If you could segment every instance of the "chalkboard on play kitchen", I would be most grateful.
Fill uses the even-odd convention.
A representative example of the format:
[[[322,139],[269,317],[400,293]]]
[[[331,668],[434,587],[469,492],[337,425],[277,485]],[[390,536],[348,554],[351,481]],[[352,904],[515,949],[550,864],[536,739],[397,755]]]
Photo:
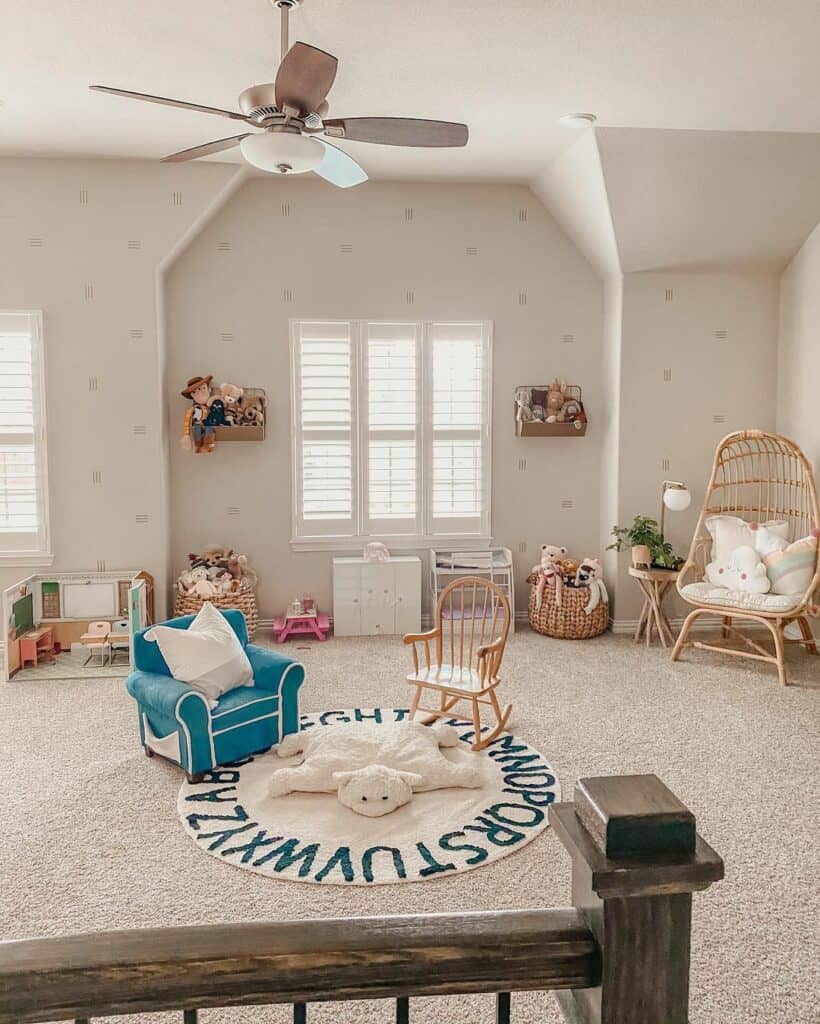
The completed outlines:
[[[13,603],[12,612],[17,636],[20,636],[34,628],[33,605],[33,594],[29,594]]]

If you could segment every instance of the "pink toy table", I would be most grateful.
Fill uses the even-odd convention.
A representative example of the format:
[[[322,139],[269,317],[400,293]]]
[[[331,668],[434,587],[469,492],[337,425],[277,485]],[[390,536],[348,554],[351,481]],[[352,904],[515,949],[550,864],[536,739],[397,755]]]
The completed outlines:
[[[273,626],[275,635],[278,643],[283,643],[291,636],[302,636],[307,635],[312,636],[322,641],[326,640],[326,635],[329,628],[329,619],[327,614],[321,613],[314,615],[290,616],[283,618],[275,618]]]

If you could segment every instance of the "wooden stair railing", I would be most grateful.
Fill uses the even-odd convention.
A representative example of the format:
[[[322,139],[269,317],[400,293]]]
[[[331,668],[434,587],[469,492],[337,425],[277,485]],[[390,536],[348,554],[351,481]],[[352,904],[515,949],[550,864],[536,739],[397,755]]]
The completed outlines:
[[[184,1024],[195,1024],[200,1008],[283,1003],[293,1003],[294,1024],[306,1024],[308,1002],[395,998],[397,1024],[408,1024],[411,996],[497,992],[495,1018],[498,1024],[510,1022],[510,991],[555,990],[567,1020],[584,1024],[687,1024],[691,893],[723,878],[723,860],[696,834],[694,817],[654,775],[581,779],[572,802],[550,808],[551,825],[573,859],[573,908],[236,924],[123,931],[0,943],[0,1024],[72,1020],[85,1024],[94,1016],[184,1010]]]

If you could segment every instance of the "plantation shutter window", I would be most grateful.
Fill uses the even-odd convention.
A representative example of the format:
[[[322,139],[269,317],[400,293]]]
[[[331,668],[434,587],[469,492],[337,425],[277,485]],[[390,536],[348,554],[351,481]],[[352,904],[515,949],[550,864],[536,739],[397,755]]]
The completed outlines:
[[[491,327],[489,323],[353,321],[292,321],[294,545],[353,547],[372,538],[407,547],[440,536],[487,541],[490,537],[490,469],[489,434]]]
[[[374,535],[404,535],[419,533],[419,409],[420,388],[418,380],[420,335],[416,324],[366,324],[364,377],[366,382],[367,405],[363,417],[367,506],[366,533]]]
[[[305,323],[301,325],[298,349],[295,353],[294,404],[298,419],[298,472],[295,479],[302,534],[306,536],[349,536],[355,527],[354,480],[353,350],[350,323]]]
[[[41,317],[38,312],[0,312],[0,555],[6,562],[23,561],[47,553],[49,545],[46,484],[45,429],[43,408],[44,392]]]
[[[430,534],[435,535],[489,533],[489,450],[488,342],[484,325],[432,323],[428,329],[432,382],[432,489]]]

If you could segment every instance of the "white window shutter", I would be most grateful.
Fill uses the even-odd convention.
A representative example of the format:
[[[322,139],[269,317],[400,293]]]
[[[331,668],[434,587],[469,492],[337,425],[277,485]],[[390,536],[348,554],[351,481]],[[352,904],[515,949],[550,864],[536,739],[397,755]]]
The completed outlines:
[[[46,457],[44,440],[43,377],[40,314],[36,312],[0,312],[0,553],[12,557],[16,554],[46,554],[48,549],[48,513]]]
[[[346,536],[352,533],[355,520],[354,484],[355,465],[354,436],[353,351],[350,324],[346,322],[328,323],[295,323],[292,344],[294,399],[295,536]]]
[[[367,519],[363,531],[369,535],[416,535],[419,531],[419,400],[420,332],[416,323],[371,323],[366,326],[363,364],[366,398],[362,447],[365,457],[363,469]]]
[[[349,547],[371,539],[425,544],[437,538],[490,539],[490,426],[491,324],[486,322],[448,323],[342,321],[292,321],[294,542],[328,547],[344,540]]]
[[[427,530],[432,536],[460,534],[489,536],[490,464],[489,435],[490,399],[490,338],[488,325],[481,323],[430,323],[428,327],[428,346],[432,391],[432,436],[430,522]]]

